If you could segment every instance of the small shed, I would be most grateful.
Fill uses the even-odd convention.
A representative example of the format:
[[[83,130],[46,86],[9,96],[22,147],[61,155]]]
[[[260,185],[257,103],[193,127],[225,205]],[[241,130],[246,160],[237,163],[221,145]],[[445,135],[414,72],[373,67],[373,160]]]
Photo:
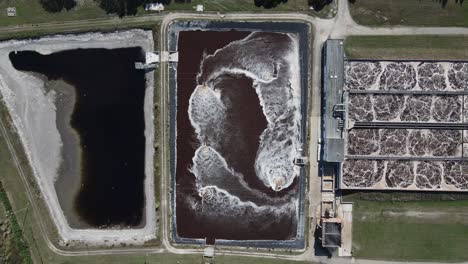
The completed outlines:
[[[196,11],[199,12],[203,12],[204,10],[204,6],[202,5],[197,5],[196,7]]]
[[[326,248],[337,248],[341,247],[342,242],[341,239],[341,231],[342,227],[341,224],[341,219],[335,218],[323,218],[322,221],[322,246]]]
[[[159,52],[155,51],[153,52],[146,52],[145,61],[146,64],[157,63],[161,62],[160,61],[160,59]]]
[[[206,248],[205,246],[204,253],[204,258],[213,259],[214,257],[214,246],[207,246]]]
[[[145,10],[148,11],[157,11],[159,12],[164,11],[165,8],[163,4],[159,3],[150,3],[145,5]]]
[[[16,15],[16,7],[7,7],[7,16],[10,17],[15,17]]]

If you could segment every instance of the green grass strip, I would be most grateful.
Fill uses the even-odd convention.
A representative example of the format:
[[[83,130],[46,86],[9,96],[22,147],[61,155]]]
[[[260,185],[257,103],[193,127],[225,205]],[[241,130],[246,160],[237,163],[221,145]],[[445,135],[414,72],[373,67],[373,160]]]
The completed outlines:
[[[4,207],[13,232],[13,239],[20,256],[25,264],[33,263],[30,255],[29,248],[23,237],[23,233],[18,223],[16,218],[12,207],[10,203],[6,192],[3,187],[1,180],[0,183],[0,200]]]

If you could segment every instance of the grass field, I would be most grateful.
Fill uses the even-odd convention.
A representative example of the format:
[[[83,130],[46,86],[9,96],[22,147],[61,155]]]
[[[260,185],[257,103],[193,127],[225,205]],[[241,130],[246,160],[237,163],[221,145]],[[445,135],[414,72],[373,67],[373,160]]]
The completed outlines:
[[[103,10],[92,0],[86,0],[83,5],[79,5],[70,11],[64,11],[57,13],[49,13],[43,10],[38,0],[0,0],[0,26],[5,26],[23,24],[30,24],[51,22],[67,21],[81,19],[90,19],[102,17],[106,17],[107,16]],[[13,5],[17,10],[17,17],[7,17],[6,8]]]
[[[206,11],[225,11],[223,12],[232,11],[309,11],[308,7],[307,0],[289,0],[287,3],[281,4],[274,8],[268,9],[261,7],[256,7],[253,0],[192,0],[191,3],[177,3],[173,1],[167,7],[166,5],[166,10],[195,10],[195,6],[199,4],[203,4]]]
[[[448,0],[446,6],[442,7],[441,1],[431,0],[355,0],[355,4],[349,3],[350,11],[353,18],[357,23],[365,25],[403,25],[426,26],[468,26],[468,4],[466,1],[461,5],[454,0]]]
[[[23,233],[19,225],[18,220],[15,215],[8,198],[7,194],[3,188],[1,181],[0,182],[0,220],[1,224],[0,237],[0,262],[5,261],[5,263],[32,263],[32,261],[27,243],[23,237]]]
[[[353,255],[358,258],[410,261],[468,261],[468,252],[466,248],[468,240],[468,201],[410,202],[386,202],[356,201],[354,205],[353,220]]]
[[[427,36],[355,36],[346,38],[345,43],[345,53],[348,58],[355,59],[404,59],[437,60],[468,60],[468,36],[446,36],[431,35]]]
[[[197,4],[203,4],[205,11],[230,12],[276,12],[280,11],[287,12],[305,12],[311,15],[321,17],[327,17],[333,13],[331,9],[335,7],[335,2],[325,7],[321,10],[317,12],[309,9],[308,0],[289,0],[285,3],[279,4],[274,8],[266,9],[262,7],[256,7],[254,4],[254,0],[192,0],[191,3],[177,3],[173,1],[165,7],[167,11],[194,11]],[[143,8],[139,8],[139,13],[144,13]]]
[[[327,17],[333,17],[336,11],[336,2],[333,2],[319,11],[310,10],[308,4],[308,0],[289,0],[285,3],[279,4],[274,8],[266,9],[262,7],[256,7],[254,4],[254,0],[192,0],[191,3],[177,3],[173,1],[165,7],[165,11],[195,11],[196,6],[199,4],[203,5],[205,11],[211,11],[223,13],[228,12],[302,12],[310,15],[324,18]],[[145,12],[142,6],[139,10],[140,14]]]
[[[64,10],[58,13],[49,13],[43,10],[38,0],[0,0],[0,26],[8,26],[24,24],[31,24],[51,22],[56,22],[91,19],[107,17],[113,17],[116,15],[107,15],[98,5],[94,0],[83,0],[74,8],[69,11]],[[195,11],[196,4],[203,4],[206,11],[228,12],[229,11],[260,12],[276,12],[280,11],[305,12],[314,16],[325,17],[329,15],[330,11],[334,4],[329,5],[319,12],[310,11],[308,7],[307,0],[289,0],[287,3],[281,4],[274,8],[268,9],[261,7],[256,7],[253,0],[193,0],[192,3],[177,3],[173,1],[165,7],[167,11]],[[7,17],[6,7],[15,6],[18,12],[16,17]],[[141,6],[138,10],[137,15],[147,15],[156,13],[146,12]]]

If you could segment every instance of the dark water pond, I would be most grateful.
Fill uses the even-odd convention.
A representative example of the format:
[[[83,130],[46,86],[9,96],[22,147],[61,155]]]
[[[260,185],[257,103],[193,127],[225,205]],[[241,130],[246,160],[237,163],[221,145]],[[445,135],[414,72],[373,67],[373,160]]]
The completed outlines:
[[[10,54],[10,60],[17,70],[34,72],[45,75],[48,80],[63,80],[74,87],[77,98],[69,125],[79,133],[81,149],[81,186],[69,186],[71,192],[76,191],[73,195],[73,207],[79,217],[90,226],[96,227],[123,226],[139,226],[144,218],[144,166],[145,156],[144,115],[143,106],[146,85],[144,72],[134,70],[134,61],[144,61],[144,51],[140,48],[124,48],[120,49],[78,49],[59,52],[48,55],[42,55],[34,51],[23,51]],[[59,175],[62,177],[66,180],[67,175]]]

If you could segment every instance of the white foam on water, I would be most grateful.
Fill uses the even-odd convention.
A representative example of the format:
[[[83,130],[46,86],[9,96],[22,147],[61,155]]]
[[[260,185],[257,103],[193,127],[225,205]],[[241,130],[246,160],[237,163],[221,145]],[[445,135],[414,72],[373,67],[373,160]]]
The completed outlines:
[[[274,190],[279,191],[291,185],[295,177],[299,176],[299,168],[294,165],[294,158],[298,155],[297,150],[301,147],[300,142],[300,124],[301,120],[300,103],[300,71],[298,57],[299,51],[297,39],[291,38],[290,51],[286,54],[285,58],[289,65],[287,74],[289,86],[281,87],[291,94],[285,102],[286,106],[275,104],[269,107],[275,108],[290,109],[279,116],[277,109],[270,111],[277,115],[271,114],[273,122],[269,122],[266,130],[262,133],[255,166],[257,175],[260,179]],[[268,108],[268,102],[274,101],[273,96],[265,96],[263,86],[259,85],[255,87],[260,98],[264,98],[265,104]],[[291,122],[287,121],[287,125],[281,122],[283,120],[290,120]]]
[[[193,206],[207,215],[218,216],[243,217],[247,217],[251,214],[270,214],[278,216],[293,212],[296,210],[296,202],[287,203],[277,206],[269,206],[271,205],[260,206],[250,201],[244,201],[224,190],[216,186],[206,186],[199,189],[199,195],[201,198],[201,202]]]
[[[241,216],[251,212],[266,214],[280,214],[297,212],[298,200],[293,193],[273,198],[260,191],[250,188],[244,179],[244,175],[231,168],[219,151],[223,136],[228,108],[222,101],[220,90],[216,86],[215,79],[225,74],[243,75],[251,79],[268,125],[260,136],[255,163],[256,176],[266,186],[276,191],[289,187],[301,171],[293,162],[301,145],[300,141],[301,111],[301,95],[299,53],[299,46],[297,36],[289,34],[281,34],[280,47],[272,41],[272,34],[255,32],[241,40],[232,42],[210,55],[204,54],[197,79],[198,83],[190,98],[188,113],[189,118],[201,146],[197,149],[192,160],[193,164],[191,171],[196,179],[196,186],[201,202],[188,196],[187,200],[193,209],[206,215],[222,215]]]
[[[219,91],[216,91],[204,85],[198,85],[195,89],[190,98],[188,112],[190,121],[195,130],[198,140],[203,144],[208,144],[212,146],[217,147],[220,141],[220,138],[223,134],[226,107],[221,100]]]
[[[257,94],[268,124],[260,137],[260,145],[258,149],[255,167],[257,177],[267,186],[278,192],[291,185],[295,177],[299,176],[299,168],[295,167],[293,162],[300,147],[300,123],[301,119],[300,106],[300,77],[298,40],[292,35],[287,35],[289,42],[284,50],[275,50],[276,46],[262,41],[270,37],[261,33],[253,33],[244,39],[232,42],[223,48],[219,49],[212,55],[205,56],[201,66],[201,71],[198,76],[199,80],[203,78],[202,85],[212,91],[216,90],[212,81],[222,74],[242,74],[252,79],[254,88]],[[216,142],[207,142],[207,136],[203,131],[207,128],[218,123],[223,123],[224,115],[220,114],[225,108],[221,100],[214,100],[214,96],[210,95],[208,99],[198,95],[201,86],[197,86],[191,98],[190,119],[193,126],[196,130],[198,138],[204,143],[212,144],[216,149]],[[214,134],[219,135],[218,129],[222,129],[219,124],[212,129]],[[200,118],[195,118],[195,107],[206,113],[198,112]]]
[[[240,199],[248,200],[260,206],[265,205],[277,206],[291,201],[293,194],[280,197],[270,197],[258,190],[251,189],[245,181],[242,174],[235,172],[234,169],[230,168],[224,158],[213,148],[209,146],[203,145],[197,149],[193,158],[192,157],[193,166],[190,170],[196,178],[196,186],[198,191],[208,186],[215,186],[226,191]]]

